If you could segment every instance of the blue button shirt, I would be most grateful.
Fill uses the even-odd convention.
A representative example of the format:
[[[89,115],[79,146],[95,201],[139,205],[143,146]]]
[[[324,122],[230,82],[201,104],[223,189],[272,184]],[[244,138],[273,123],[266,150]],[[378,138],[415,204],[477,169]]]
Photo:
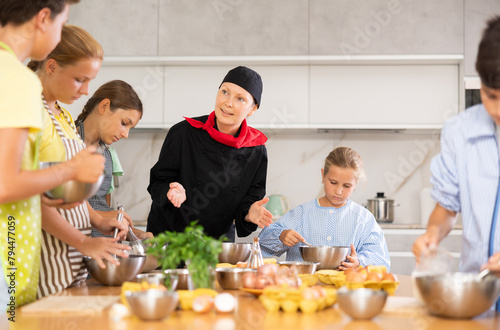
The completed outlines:
[[[354,245],[361,265],[385,265],[389,270],[390,260],[385,238],[381,229],[374,217],[367,209],[349,200],[346,205],[340,208],[319,206],[318,200],[312,200],[299,206],[285,214],[280,219],[269,226],[264,228],[260,234],[259,239],[262,251],[264,257],[279,256],[286,252],[286,261],[303,261],[299,249],[302,243],[289,247],[283,244],[279,239],[280,234],[285,230],[292,229],[299,233],[309,243],[316,246],[347,246]]]
[[[442,131],[441,140],[441,152],[431,161],[431,180],[433,184],[432,197],[443,207],[449,210],[462,213],[463,229],[463,234],[460,265],[460,270],[466,272],[479,272],[481,265],[487,262],[488,258],[489,239],[499,180],[499,154],[495,132],[495,123],[486,111],[483,105],[477,105],[468,109],[447,121]],[[494,251],[500,251],[500,226],[496,226],[495,234]]]

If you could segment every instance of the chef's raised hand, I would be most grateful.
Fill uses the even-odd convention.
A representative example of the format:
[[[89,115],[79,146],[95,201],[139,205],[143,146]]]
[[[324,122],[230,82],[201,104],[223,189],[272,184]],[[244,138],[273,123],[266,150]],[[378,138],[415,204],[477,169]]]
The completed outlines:
[[[270,201],[267,197],[259,201],[254,202],[251,206],[248,213],[245,218],[245,221],[254,223],[261,228],[263,228],[272,224],[272,220],[273,216],[263,205]]]
[[[97,182],[100,176],[104,173],[104,169],[105,159],[102,155],[96,152],[97,150],[95,146],[91,146],[84,149],[77,154],[72,158],[66,162],[70,169],[74,171],[74,179],[78,181],[84,182],[88,182],[92,183]]]
[[[111,255],[119,256],[123,258],[128,258],[128,253],[122,250],[130,251],[131,247],[127,245],[117,243],[118,238],[96,237],[92,238],[86,236],[85,241],[80,250],[81,253],[96,260],[101,268],[106,268],[104,263],[101,259],[105,259],[117,266],[119,265],[119,261]]]
[[[345,261],[341,262],[340,267],[339,265],[339,270],[344,270],[348,268],[358,268],[360,264],[357,255],[356,251],[353,244],[351,244],[351,254],[347,256],[347,260],[349,261]]]
[[[281,232],[279,238],[283,243],[284,244],[290,247],[294,246],[300,242],[304,242],[305,240],[299,233],[291,229],[289,229]]]
[[[179,208],[186,199],[186,193],[184,188],[180,183],[176,182],[172,182],[169,186],[170,188],[168,192],[167,193],[167,197],[172,204],[176,207]]]

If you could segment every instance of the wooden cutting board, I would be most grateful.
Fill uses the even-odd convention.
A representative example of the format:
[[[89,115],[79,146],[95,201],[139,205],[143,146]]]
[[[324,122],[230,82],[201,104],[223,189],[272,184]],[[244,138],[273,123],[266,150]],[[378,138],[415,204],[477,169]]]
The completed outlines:
[[[23,307],[22,308],[22,312],[26,314],[31,313],[84,313],[100,313],[107,307],[119,300],[119,296],[47,296]]]

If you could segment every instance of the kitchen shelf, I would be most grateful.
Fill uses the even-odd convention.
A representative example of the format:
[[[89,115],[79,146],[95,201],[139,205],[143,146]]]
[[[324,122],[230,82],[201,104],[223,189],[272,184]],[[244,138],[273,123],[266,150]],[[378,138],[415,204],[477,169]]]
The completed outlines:
[[[239,65],[243,64],[248,65],[272,65],[276,66],[305,65],[396,65],[428,64],[426,65],[460,64],[463,60],[465,56],[459,54],[441,55],[429,55],[354,55],[348,56],[338,55],[324,56],[320,55],[300,56],[132,56],[104,57],[103,66],[140,66],[145,65],[174,66],[220,66]]]

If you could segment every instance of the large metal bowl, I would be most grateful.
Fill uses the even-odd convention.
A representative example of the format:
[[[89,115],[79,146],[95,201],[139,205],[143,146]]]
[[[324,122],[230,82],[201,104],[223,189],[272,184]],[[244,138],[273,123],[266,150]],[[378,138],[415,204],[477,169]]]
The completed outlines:
[[[45,192],[47,196],[53,199],[62,199],[66,203],[72,203],[85,200],[93,196],[97,191],[100,187],[104,179],[104,175],[101,175],[96,183],[89,183],[77,181],[73,180],[65,182],[59,186]],[[44,169],[55,165],[61,162],[40,162],[39,165],[40,169]]]
[[[244,262],[249,258],[251,249],[251,243],[240,243],[222,242],[222,251],[218,257],[220,263],[226,263],[235,264],[238,262]]]
[[[458,272],[435,275],[421,276],[415,276],[412,280],[415,289],[430,313],[434,315],[452,318],[471,318],[481,314],[488,310],[495,302],[500,294],[500,279],[494,276],[488,276],[481,280],[478,278],[478,274],[470,273],[460,273]]]
[[[297,270],[297,274],[314,274],[318,265],[319,265],[319,262],[305,261],[281,261],[276,263],[281,266],[282,265],[290,267],[291,269],[295,269]]]
[[[96,279],[99,283],[110,286],[114,286],[121,285],[123,282],[132,280],[138,273],[140,273],[146,261],[146,256],[131,255],[127,258],[116,257],[120,263],[120,265],[116,266],[104,258],[103,261],[106,267],[105,269],[100,268],[96,260],[86,256],[83,257],[84,262],[92,277]]]
[[[125,292],[125,296],[130,307],[133,313],[141,319],[144,320],[159,320],[163,319],[172,313],[177,307],[179,300],[178,292],[153,289],[142,291],[129,291]]]
[[[243,275],[249,272],[257,272],[257,269],[247,268],[216,268],[216,278],[221,288],[227,290],[236,290],[242,288],[242,281]]]
[[[362,288],[350,290],[342,286],[337,292],[337,300],[340,308],[347,314],[354,319],[361,319],[366,320],[372,318],[380,313],[385,305],[387,297],[387,292],[380,290],[374,290],[366,288]]]
[[[300,253],[304,261],[320,262],[317,268],[318,270],[325,269],[337,269],[342,261],[344,261],[350,252],[350,247],[326,246],[303,246],[299,247]]]

